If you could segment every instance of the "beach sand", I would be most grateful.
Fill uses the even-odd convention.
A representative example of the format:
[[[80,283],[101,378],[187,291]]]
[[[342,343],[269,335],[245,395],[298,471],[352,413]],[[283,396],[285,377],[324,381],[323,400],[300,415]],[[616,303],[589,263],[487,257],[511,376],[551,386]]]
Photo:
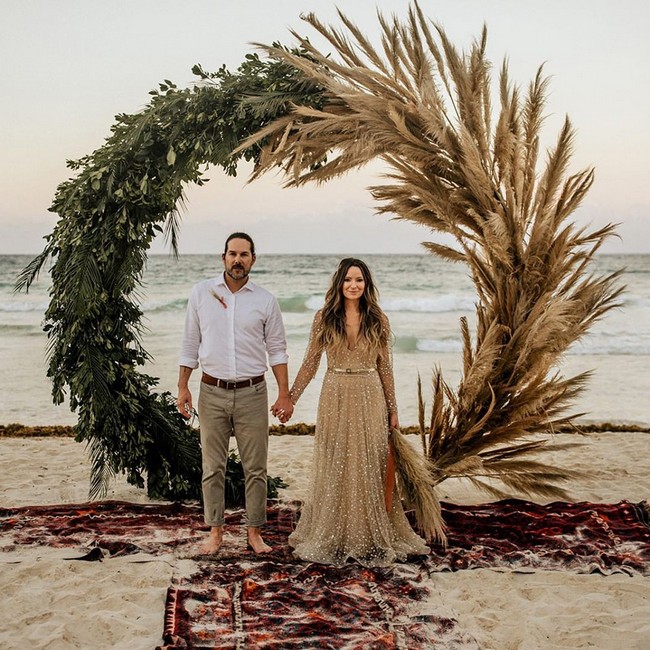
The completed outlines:
[[[0,648],[105,648],[137,650],[154,648],[161,640],[165,594],[173,575],[187,575],[194,566],[193,562],[173,555],[153,556],[141,554],[98,562],[64,562],[63,558],[77,556],[76,549],[54,549],[43,547],[19,547],[0,553],[0,591],[3,595],[0,622]],[[435,611],[456,618],[460,628],[473,636],[481,649],[514,650],[589,648],[625,650],[650,649],[650,579],[619,574],[608,576],[542,571],[523,573],[484,569],[434,574],[431,581]],[[89,465],[83,446],[68,438],[0,438],[0,483],[4,507],[82,502],[87,499]],[[552,441],[542,459],[590,474],[570,487],[573,500],[599,502],[638,501],[650,499],[650,472],[648,468],[650,433],[605,432],[571,437],[583,443],[580,447],[554,451]],[[273,436],[270,440],[269,474],[283,477],[290,487],[280,492],[283,499],[303,498],[308,481],[313,439],[308,436]],[[459,479],[440,485],[441,499],[465,505],[489,500]],[[113,482],[107,498],[143,502],[147,501],[145,494],[119,478]],[[566,442],[568,435],[559,435],[558,442]],[[0,536],[0,547],[8,542]]]

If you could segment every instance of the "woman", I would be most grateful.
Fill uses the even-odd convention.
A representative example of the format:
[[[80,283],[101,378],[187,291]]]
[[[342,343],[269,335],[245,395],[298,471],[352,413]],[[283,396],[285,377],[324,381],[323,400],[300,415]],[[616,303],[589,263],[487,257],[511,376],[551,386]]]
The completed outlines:
[[[350,558],[366,566],[385,566],[411,555],[429,553],[426,542],[411,529],[399,499],[385,496],[385,485],[394,485],[387,475],[389,427],[399,427],[389,346],[390,324],[378,304],[378,296],[370,271],[362,260],[347,257],[340,262],[326,295],[324,308],[316,313],[305,358],[290,391],[292,402],[296,402],[317,371],[324,350],[327,358],[327,366],[318,406],[310,497],[304,507],[296,529],[288,539],[296,556],[304,560],[341,566]]]

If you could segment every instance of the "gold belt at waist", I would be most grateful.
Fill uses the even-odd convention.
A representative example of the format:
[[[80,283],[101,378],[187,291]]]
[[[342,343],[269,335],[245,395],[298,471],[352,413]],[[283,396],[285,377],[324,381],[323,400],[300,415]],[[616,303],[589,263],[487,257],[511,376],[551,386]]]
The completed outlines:
[[[350,368],[329,368],[328,370],[336,373],[345,374],[368,374],[376,372],[376,368],[358,368],[354,369]]]

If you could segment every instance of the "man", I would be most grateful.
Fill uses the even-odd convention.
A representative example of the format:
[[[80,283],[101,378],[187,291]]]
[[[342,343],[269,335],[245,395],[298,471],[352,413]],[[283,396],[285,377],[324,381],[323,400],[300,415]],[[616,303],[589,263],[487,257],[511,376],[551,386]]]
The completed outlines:
[[[248,545],[257,553],[266,553],[272,550],[263,540],[260,529],[266,520],[268,429],[268,412],[267,389],[264,374],[267,369],[267,356],[278,387],[278,397],[271,410],[284,423],[292,416],[293,408],[289,394],[285,332],[278,303],[272,294],[249,280],[249,274],[256,260],[254,242],[247,233],[235,232],[227,238],[222,257],[225,272],[220,276],[199,283],[192,288],[188,304],[180,360],[177,406],[183,417],[190,418],[192,408],[192,396],[188,386],[191,372],[201,364],[202,376],[198,407],[202,452],[202,486],[205,522],[212,528],[200,551],[214,554],[222,545],[225,501],[224,487],[230,435],[234,432],[245,475],[245,487]]]

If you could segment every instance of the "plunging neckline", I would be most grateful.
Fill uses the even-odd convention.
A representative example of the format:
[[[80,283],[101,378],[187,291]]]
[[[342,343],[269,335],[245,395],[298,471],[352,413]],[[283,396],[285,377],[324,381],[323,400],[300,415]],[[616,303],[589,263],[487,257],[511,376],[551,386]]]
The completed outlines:
[[[344,325],[346,344],[346,349],[352,353],[358,346],[360,333],[361,318],[361,314],[359,314],[359,320],[356,326],[356,335],[354,341],[352,342],[350,337],[348,334],[348,329],[352,329],[353,326],[347,324],[346,320],[344,320]]]

